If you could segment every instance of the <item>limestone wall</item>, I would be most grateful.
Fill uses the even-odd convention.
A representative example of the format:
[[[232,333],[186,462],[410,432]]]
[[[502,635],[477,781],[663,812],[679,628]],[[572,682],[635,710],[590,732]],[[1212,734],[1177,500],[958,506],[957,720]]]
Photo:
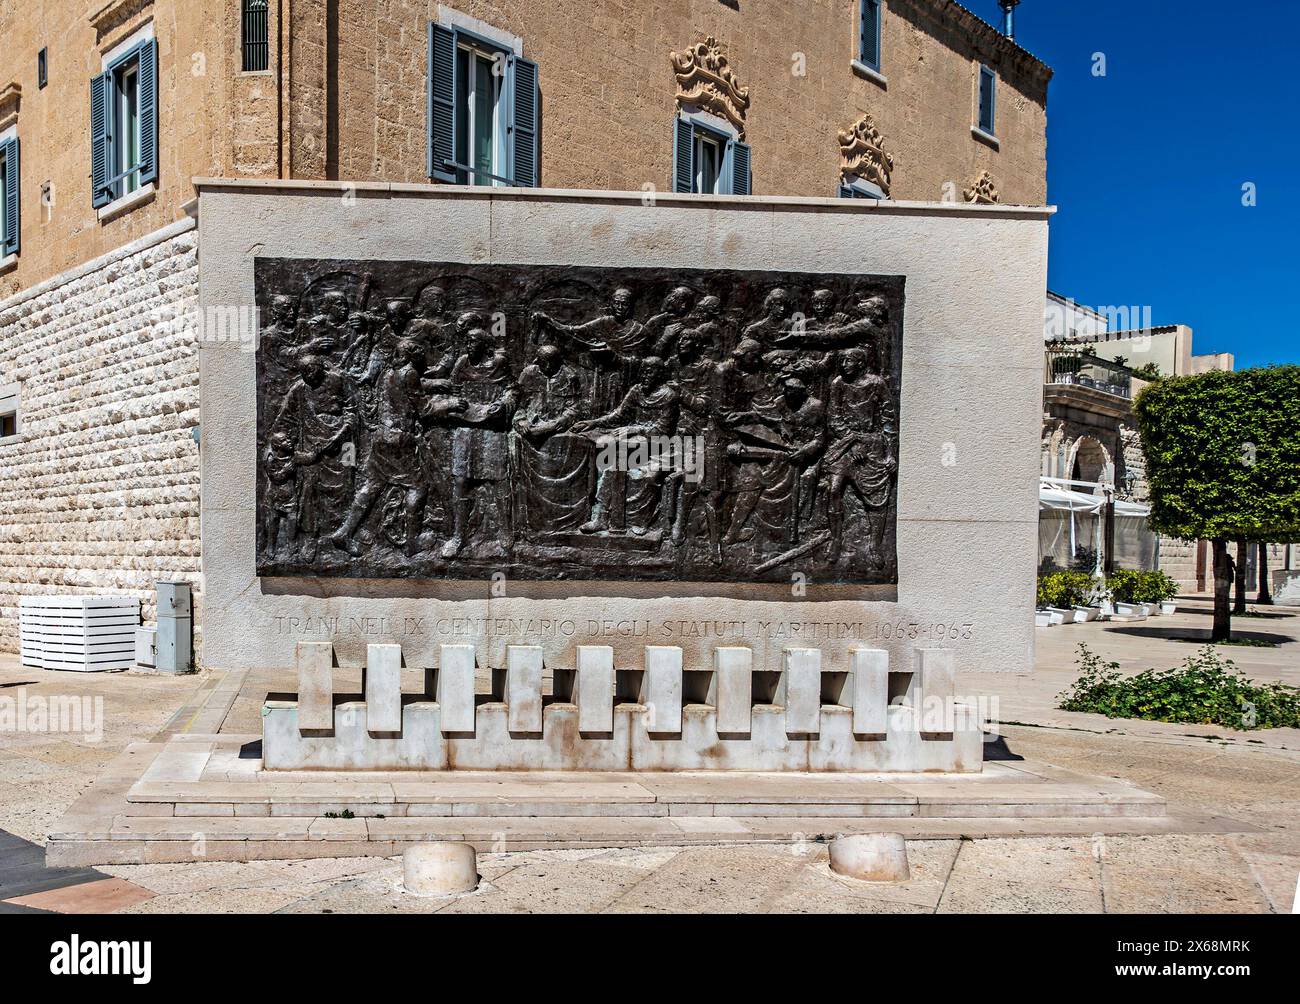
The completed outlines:
[[[18,597],[49,593],[136,595],[145,602],[146,621],[153,618],[153,581],[164,577],[193,582],[201,611],[199,539],[199,448],[191,433],[199,418],[198,354],[189,328],[173,319],[195,304],[197,293],[197,231],[188,219],[0,303],[0,385],[19,384],[22,423],[17,437],[0,442],[0,651],[18,650]]]
[[[1197,553],[1198,545],[1196,541],[1183,541],[1167,536],[1160,536],[1159,568],[1176,581],[1183,593],[1196,593],[1198,584],[1197,573]],[[1213,589],[1213,580],[1206,582],[1206,589]]]

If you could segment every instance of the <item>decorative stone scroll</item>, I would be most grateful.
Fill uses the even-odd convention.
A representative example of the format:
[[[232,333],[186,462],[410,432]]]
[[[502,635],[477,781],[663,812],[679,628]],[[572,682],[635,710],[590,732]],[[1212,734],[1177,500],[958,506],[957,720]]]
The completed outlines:
[[[706,40],[669,55],[678,83],[677,103],[681,106],[696,106],[724,118],[734,126],[743,140],[745,129],[745,118],[750,102],[749,88],[740,86],[716,38],[709,36]]]
[[[865,114],[850,127],[837,133],[842,159],[841,174],[847,184],[854,178],[860,178],[877,186],[887,198],[890,194],[891,179],[894,162],[892,155],[883,149],[883,136],[877,128],[870,114]]]
[[[1000,200],[999,193],[995,186],[989,171],[984,169],[970,187],[964,190],[963,195],[967,203],[976,204],[998,204]]]
[[[783,582],[891,584],[897,581],[895,534],[903,295],[902,278],[772,272],[258,259],[254,267],[258,313],[258,574],[392,578]]]

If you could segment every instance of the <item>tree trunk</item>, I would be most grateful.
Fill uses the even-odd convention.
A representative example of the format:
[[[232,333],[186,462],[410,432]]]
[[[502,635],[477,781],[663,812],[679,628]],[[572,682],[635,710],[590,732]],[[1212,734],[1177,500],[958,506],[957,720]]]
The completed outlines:
[[[1256,602],[1261,605],[1272,605],[1268,559],[1268,546],[1261,543],[1258,547],[1258,567],[1259,575],[1258,580],[1259,588]]]
[[[1232,560],[1229,555],[1227,541],[1220,539],[1212,541],[1213,553],[1214,596],[1214,616],[1211,642],[1220,642],[1228,640],[1231,635],[1231,595],[1234,573]]]
[[[1248,545],[1244,539],[1238,539],[1235,569],[1235,598],[1233,608],[1233,614],[1245,614],[1247,610],[1246,592],[1247,584]]]

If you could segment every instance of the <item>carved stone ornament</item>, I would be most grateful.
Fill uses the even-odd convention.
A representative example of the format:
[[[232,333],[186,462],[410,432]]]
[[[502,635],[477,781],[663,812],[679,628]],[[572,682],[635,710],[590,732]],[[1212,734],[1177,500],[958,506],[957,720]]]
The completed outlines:
[[[677,101],[680,106],[695,106],[724,118],[735,127],[739,135],[743,139],[745,118],[750,102],[749,88],[740,87],[716,38],[709,36],[706,40],[670,55],[678,86]]]
[[[841,173],[847,182],[856,177],[878,186],[885,196],[889,196],[892,171],[894,165],[893,156],[883,149],[883,136],[876,127],[870,114],[865,114],[849,128],[838,132],[842,161]]]
[[[0,130],[6,129],[16,123],[21,102],[22,89],[20,83],[14,81],[0,88]]]
[[[903,298],[903,278],[779,272],[257,258],[254,271],[260,326],[257,354],[257,564],[260,575],[487,580],[497,573],[515,579],[737,582],[897,583],[895,540]]]
[[[984,170],[970,187],[964,190],[963,195],[967,203],[976,204],[999,204],[1000,197],[988,170]]]

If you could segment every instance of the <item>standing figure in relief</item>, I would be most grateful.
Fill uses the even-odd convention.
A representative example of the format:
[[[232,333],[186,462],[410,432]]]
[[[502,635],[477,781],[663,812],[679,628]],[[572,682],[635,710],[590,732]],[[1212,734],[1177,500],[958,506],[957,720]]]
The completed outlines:
[[[344,523],[331,537],[332,543],[358,557],[362,552],[354,536],[382,494],[393,488],[401,489],[405,529],[405,547],[408,556],[414,556],[419,550],[419,539],[429,488],[426,480],[421,419],[427,412],[422,378],[425,362],[421,346],[413,338],[401,338],[395,348],[394,365],[384,370],[375,387],[374,407],[376,420],[370,449],[366,457],[359,490]],[[455,408],[454,402],[447,402],[447,408]]]
[[[304,534],[303,561],[314,562],[324,515],[343,504],[351,484],[355,463],[356,411],[348,402],[341,374],[316,355],[299,356],[300,375],[290,387],[272,424],[266,466],[271,484],[271,509],[267,540],[276,548],[282,519],[287,525],[287,537],[291,541]]]
[[[726,439],[719,410],[722,404],[724,367],[710,354],[712,345],[717,344],[716,317],[721,305],[717,298],[710,296],[700,300],[700,311],[705,319],[699,326],[682,330],[677,349],[679,366],[677,380],[681,398],[681,407],[676,432],[683,439],[692,438],[704,445],[696,454],[698,468],[693,475],[685,471],[674,472],[676,502],[671,541],[679,548],[686,542],[695,503],[702,498],[709,542],[710,561],[721,564],[721,516],[726,466]]]
[[[582,412],[583,398],[580,376],[557,345],[549,344],[538,348],[533,362],[519,375],[520,405],[513,422],[511,460],[517,475],[519,494],[518,528],[538,532],[573,530],[583,522],[587,511],[587,474],[591,453],[590,441],[569,432]]]
[[[610,511],[618,500],[623,503],[628,529],[636,536],[644,536],[655,521],[666,472],[658,468],[649,447],[652,440],[667,441],[677,425],[680,397],[677,385],[669,380],[668,368],[664,360],[651,356],[642,361],[641,376],[613,411],[573,425],[574,432],[590,436],[617,458],[646,456],[648,461],[622,473],[611,463],[602,464],[598,474],[591,519],[579,529],[586,534],[604,533],[610,530]],[[616,484],[627,481],[623,499],[615,498]]]
[[[821,478],[828,480],[828,526],[831,536],[828,558],[832,563],[838,560],[842,551],[845,494],[851,489],[862,504],[866,514],[871,563],[877,568],[884,565],[883,542],[891,485],[897,462],[893,447],[896,425],[889,383],[872,370],[868,349],[852,348],[841,352],[838,375],[831,381],[829,412],[830,445],[826,449]]]
[[[515,543],[509,472],[509,432],[518,397],[508,355],[483,324],[478,314],[463,314],[458,323],[464,329],[467,348],[453,366],[450,382],[454,392],[469,405],[456,416],[452,436],[452,498],[453,534],[442,547],[442,558],[456,558],[468,542],[475,495],[482,487],[495,514],[495,531],[508,554]]]

